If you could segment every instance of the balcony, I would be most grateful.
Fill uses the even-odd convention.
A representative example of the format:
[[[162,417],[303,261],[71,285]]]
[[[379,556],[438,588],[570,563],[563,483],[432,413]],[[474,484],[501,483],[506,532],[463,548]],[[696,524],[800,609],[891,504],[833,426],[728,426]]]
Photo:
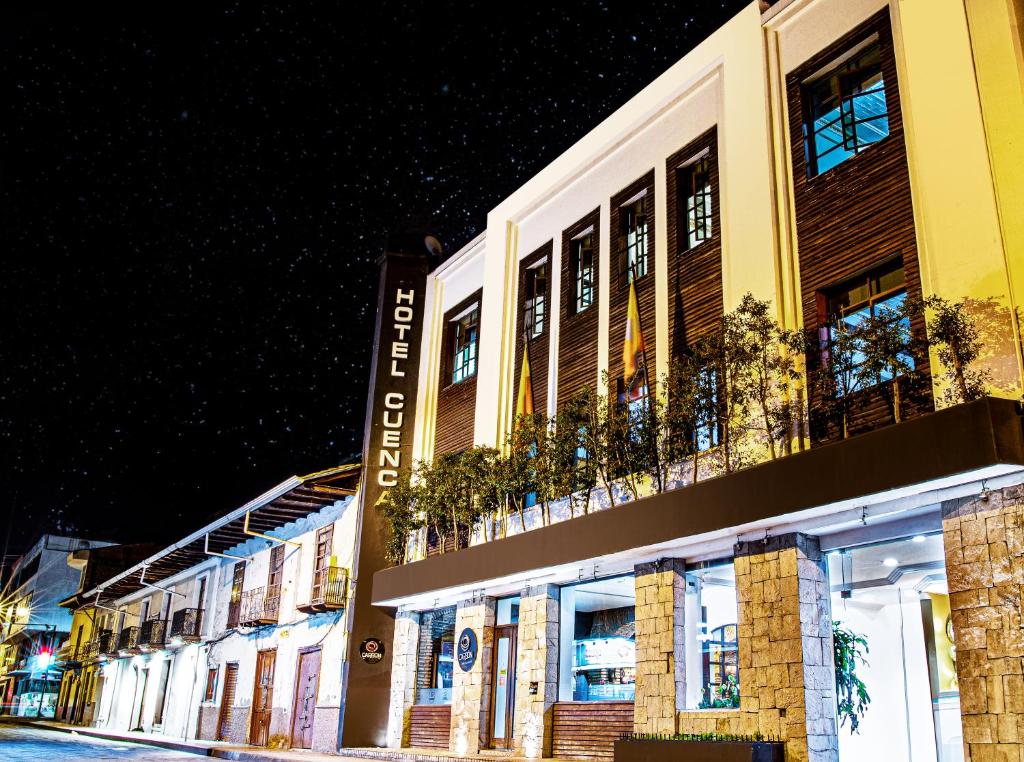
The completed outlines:
[[[165,643],[167,632],[167,620],[157,617],[153,617],[143,622],[140,628],[139,641],[139,646],[142,651],[148,652],[160,649]]]
[[[90,655],[93,660],[98,660],[107,657],[116,655],[116,640],[111,630],[100,630],[91,644]]]
[[[299,610],[308,613],[314,613],[340,609],[345,607],[348,587],[348,573],[346,569],[338,567],[328,567],[314,571],[314,578],[309,602],[296,606]]]
[[[122,628],[117,637],[117,651],[119,655],[125,656],[142,653],[139,647],[139,640],[140,628],[136,626]]]
[[[239,626],[254,627],[264,625],[274,624],[278,622],[280,603],[280,585],[271,585],[266,588],[262,587],[243,592],[240,601],[240,610],[238,621]]]
[[[203,613],[203,609],[193,608],[186,608],[175,612],[171,620],[170,637],[179,639],[184,642],[192,643],[200,640]]]

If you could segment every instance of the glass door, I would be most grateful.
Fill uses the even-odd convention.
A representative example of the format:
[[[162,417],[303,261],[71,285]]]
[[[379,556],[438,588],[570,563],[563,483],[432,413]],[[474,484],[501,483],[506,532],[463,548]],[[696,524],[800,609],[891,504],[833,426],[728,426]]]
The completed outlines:
[[[516,654],[516,638],[517,624],[495,627],[495,643],[492,670],[492,747],[497,748],[512,748],[515,682]]]

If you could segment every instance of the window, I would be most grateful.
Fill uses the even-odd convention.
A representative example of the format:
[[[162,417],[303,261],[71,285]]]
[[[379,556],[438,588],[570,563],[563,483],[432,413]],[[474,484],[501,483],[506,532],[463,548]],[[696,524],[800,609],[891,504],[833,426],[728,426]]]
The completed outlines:
[[[723,562],[709,562],[700,564],[698,569],[686,572],[686,598],[684,608],[686,619],[684,631],[687,635],[686,648],[686,704],[688,709],[739,708],[739,680],[737,623],[738,615],[735,570],[731,560]]]
[[[697,415],[693,444],[698,452],[703,452],[719,445],[721,433],[717,372],[714,367],[706,367],[700,373],[702,388],[700,394],[701,405]]]
[[[440,705],[451,704],[454,673],[455,641],[454,634],[456,609],[452,606],[420,613],[416,689],[415,704]]]
[[[240,606],[241,598],[244,582],[244,577],[246,562],[241,561],[234,564],[232,582],[230,592],[228,611],[227,627],[232,628],[238,626],[240,619]],[[205,592],[205,578],[203,578],[203,586]]]
[[[621,210],[622,217],[623,231],[625,238],[625,254],[626,282],[631,282],[634,278],[640,278],[647,274],[649,257],[648,202],[648,197],[645,193],[638,198],[624,205]]]
[[[712,205],[710,156],[704,155],[689,165],[678,170],[677,187],[680,195],[685,194],[686,202],[685,228],[679,232],[680,249],[691,249],[712,237]]]
[[[452,339],[453,350],[452,383],[458,383],[476,375],[477,367],[477,349],[478,337],[479,305],[474,305],[463,315],[453,320]]]
[[[634,701],[636,673],[635,614],[636,593],[634,575],[627,575],[562,587],[560,593],[559,701]]]
[[[889,135],[888,115],[879,43],[875,42],[856,52],[828,73],[812,80],[803,87],[806,112],[804,134],[809,177],[821,174]]]
[[[829,351],[833,350],[839,332],[857,330],[867,318],[878,316],[888,310],[892,313],[899,313],[906,299],[905,273],[901,262],[895,261],[874,269],[833,290],[828,296],[828,329]],[[854,342],[848,358],[841,359],[834,365],[836,374],[855,376],[864,359],[864,351]],[[859,384],[852,379],[837,378],[837,392],[842,394]],[[910,344],[910,318],[904,315],[900,320]],[[913,358],[908,351],[901,359],[904,365],[910,368],[914,366]],[[892,373],[883,371],[879,380],[883,382],[892,380]]]
[[[218,672],[218,667],[212,667],[208,669],[204,698],[204,702],[213,702],[216,698],[216,684]]]
[[[587,309],[593,304],[595,281],[595,260],[593,227],[571,241],[570,248],[570,265],[574,278],[574,298],[569,306],[574,315]]]
[[[525,276],[525,300],[524,304],[525,322],[525,329],[529,337],[537,337],[543,333],[545,326],[547,282],[547,259],[527,269]]]

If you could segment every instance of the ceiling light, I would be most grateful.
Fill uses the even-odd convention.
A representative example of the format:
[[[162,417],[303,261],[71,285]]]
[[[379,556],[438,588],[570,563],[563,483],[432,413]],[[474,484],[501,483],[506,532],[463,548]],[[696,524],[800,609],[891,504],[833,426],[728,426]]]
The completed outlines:
[[[921,543],[925,542],[926,539],[924,535],[916,535],[912,538],[912,542],[917,543]]]
[[[899,563],[897,559],[890,557],[883,559],[883,565],[888,568],[893,568],[899,565]]]

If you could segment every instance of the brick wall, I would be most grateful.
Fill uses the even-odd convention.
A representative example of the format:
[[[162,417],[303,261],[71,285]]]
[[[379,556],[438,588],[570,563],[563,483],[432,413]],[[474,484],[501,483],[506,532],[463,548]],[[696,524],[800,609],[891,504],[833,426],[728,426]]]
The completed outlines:
[[[657,562],[635,566],[636,679],[634,713],[634,727],[637,732],[660,733],[674,733],[677,729],[677,713],[684,708],[685,692],[684,623],[685,583],[684,564],[681,559],[664,559]]]
[[[489,714],[491,660],[493,643],[493,628],[495,620],[495,603],[492,597],[459,602],[456,610],[455,633],[456,639],[465,628],[472,629],[478,640],[477,657],[470,671],[463,671],[459,665],[455,664],[452,694],[451,729],[450,749],[460,755],[475,754],[485,745]]]
[[[560,615],[559,588],[553,585],[543,585],[523,590],[520,600],[517,653],[517,682],[515,700],[515,725],[514,742],[517,755],[528,758],[548,757],[551,753],[553,707],[558,697],[558,646]],[[536,693],[531,692],[532,683],[536,683]]]
[[[417,661],[417,647],[420,636],[420,614],[413,612],[400,612],[396,615],[392,651],[391,693],[389,707],[387,738],[387,747],[398,748],[409,744],[410,709],[415,700]]]

